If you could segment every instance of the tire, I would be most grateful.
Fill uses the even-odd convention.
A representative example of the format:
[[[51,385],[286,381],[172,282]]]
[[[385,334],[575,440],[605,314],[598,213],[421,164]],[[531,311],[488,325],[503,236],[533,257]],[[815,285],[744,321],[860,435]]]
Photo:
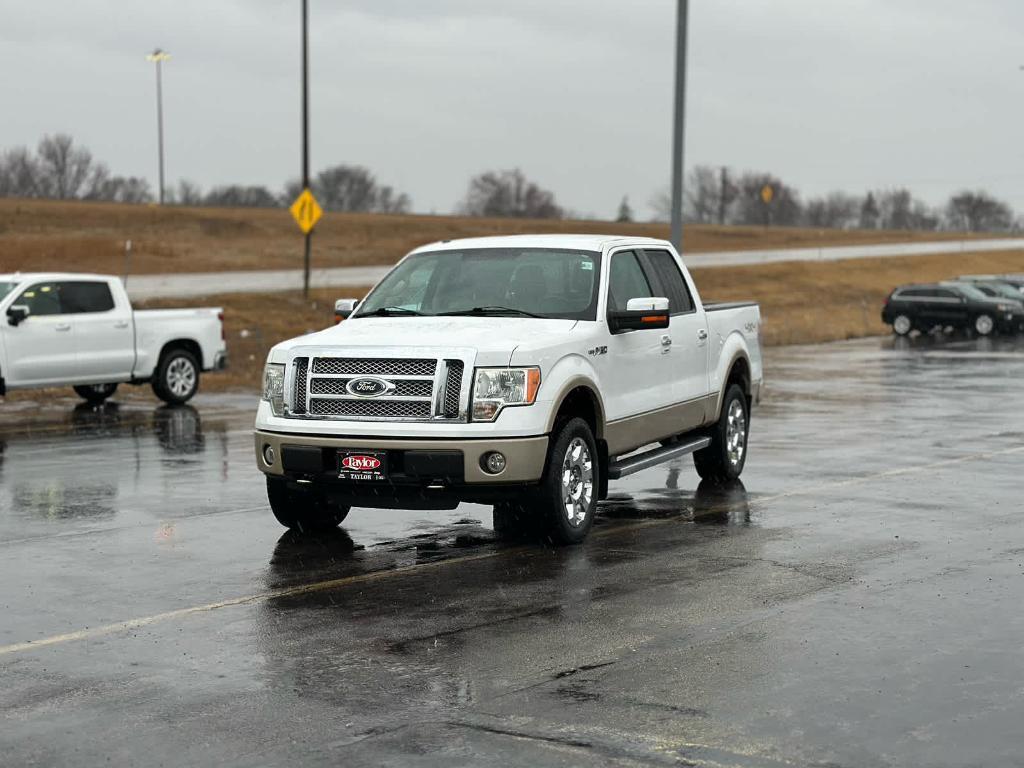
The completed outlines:
[[[973,323],[973,330],[980,336],[989,336],[995,331],[995,321],[991,315],[982,313],[976,316]]]
[[[590,426],[582,419],[574,418],[563,425],[550,442],[544,475],[537,492],[537,508],[546,538],[558,545],[579,544],[585,539],[593,525],[596,512],[601,469],[596,444]]]
[[[907,315],[899,314],[893,320],[892,326],[895,334],[899,336],[908,336],[915,326],[912,321]]]
[[[168,404],[177,405],[183,404],[192,398],[198,389],[200,376],[200,366],[195,356],[190,352],[182,348],[174,348],[165,352],[158,363],[152,382],[152,388],[155,395]]]
[[[694,453],[695,468],[702,479],[715,483],[727,483],[739,478],[744,466],[747,455],[747,439],[749,435],[749,413],[748,400],[740,385],[732,384],[727,388],[718,422],[712,427],[709,436],[712,442],[709,446]]]
[[[118,388],[118,384],[113,383],[109,384],[81,385],[72,387],[76,393],[90,404],[95,405],[99,405],[112,396]]]
[[[331,503],[324,495],[313,489],[306,491],[290,488],[284,479],[275,477],[267,477],[267,495],[274,516],[282,526],[306,534],[330,531],[336,528],[348,515],[350,507]]]

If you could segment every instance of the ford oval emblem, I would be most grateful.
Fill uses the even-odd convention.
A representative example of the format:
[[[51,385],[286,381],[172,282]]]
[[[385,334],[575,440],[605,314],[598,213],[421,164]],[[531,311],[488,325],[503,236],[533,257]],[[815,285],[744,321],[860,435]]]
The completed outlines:
[[[377,397],[389,391],[395,387],[386,380],[374,377],[361,377],[350,380],[345,387],[349,394],[360,397]]]

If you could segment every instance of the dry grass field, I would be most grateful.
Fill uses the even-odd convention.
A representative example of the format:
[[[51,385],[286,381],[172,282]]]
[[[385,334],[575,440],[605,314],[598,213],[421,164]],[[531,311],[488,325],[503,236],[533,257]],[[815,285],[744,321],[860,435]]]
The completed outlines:
[[[187,208],[121,204],[0,199],[0,271],[73,270],[124,273],[124,241],[130,239],[133,245],[130,271],[136,274],[301,267],[302,239],[287,210]],[[443,239],[498,234],[583,232],[668,237],[668,228],[665,224],[468,218],[449,216],[350,214],[327,213],[318,226],[314,237],[313,262],[318,267],[390,264],[417,245]],[[958,237],[949,233],[820,230],[791,228],[693,226],[686,228],[686,248],[694,252],[912,241]]]

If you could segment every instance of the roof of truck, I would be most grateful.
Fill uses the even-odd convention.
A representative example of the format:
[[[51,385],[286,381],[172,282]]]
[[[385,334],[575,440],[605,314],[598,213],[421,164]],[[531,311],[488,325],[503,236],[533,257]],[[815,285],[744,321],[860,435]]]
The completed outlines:
[[[553,248],[575,250],[602,251],[605,247],[620,244],[648,245],[665,247],[670,245],[669,241],[645,237],[631,237],[615,235],[577,234],[525,234],[519,235],[456,239],[435,242],[416,248],[415,252],[463,249],[507,248]]]

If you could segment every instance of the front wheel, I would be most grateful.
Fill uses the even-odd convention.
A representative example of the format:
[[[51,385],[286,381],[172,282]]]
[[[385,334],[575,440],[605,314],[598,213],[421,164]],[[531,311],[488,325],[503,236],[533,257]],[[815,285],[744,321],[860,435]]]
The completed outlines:
[[[325,495],[314,489],[304,490],[290,488],[284,478],[266,477],[268,500],[275,518],[285,527],[306,534],[334,530],[347,516],[351,507],[331,503]]]
[[[74,386],[73,389],[78,395],[92,405],[98,405],[102,403],[113,395],[117,389],[118,384],[113,383],[107,384],[85,385]]]
[[[184,348],[170,349],[161,357],[152,381],[152,388],[157,397],[169,404],[176,405],[183,404],[193,397],[199,387],[200,366],[195,356]]]
[[[995,327],[995,322],[991,315],[985,314],[979,314],[974,321],[974,329],[979,336],[986,336],[991,335]]]
[[[566,423],[551,440],[545,472],[538,491],[539,512],[544,521],[547,535],[554,543],[564,545],[580,543],[585,539],[593,525],[596,514],[600,467],[595,440],[590,426],[583,419],[575,418]]]
[[[733,384],[726,391],[719,420],[710,431],[711,445],[693,453],[695,468],[702,479],[718,483],[725,483],[737,479],[742,472],[747,455],[747,441],[749,433],[749,418],[748,399],[740,386]]]

